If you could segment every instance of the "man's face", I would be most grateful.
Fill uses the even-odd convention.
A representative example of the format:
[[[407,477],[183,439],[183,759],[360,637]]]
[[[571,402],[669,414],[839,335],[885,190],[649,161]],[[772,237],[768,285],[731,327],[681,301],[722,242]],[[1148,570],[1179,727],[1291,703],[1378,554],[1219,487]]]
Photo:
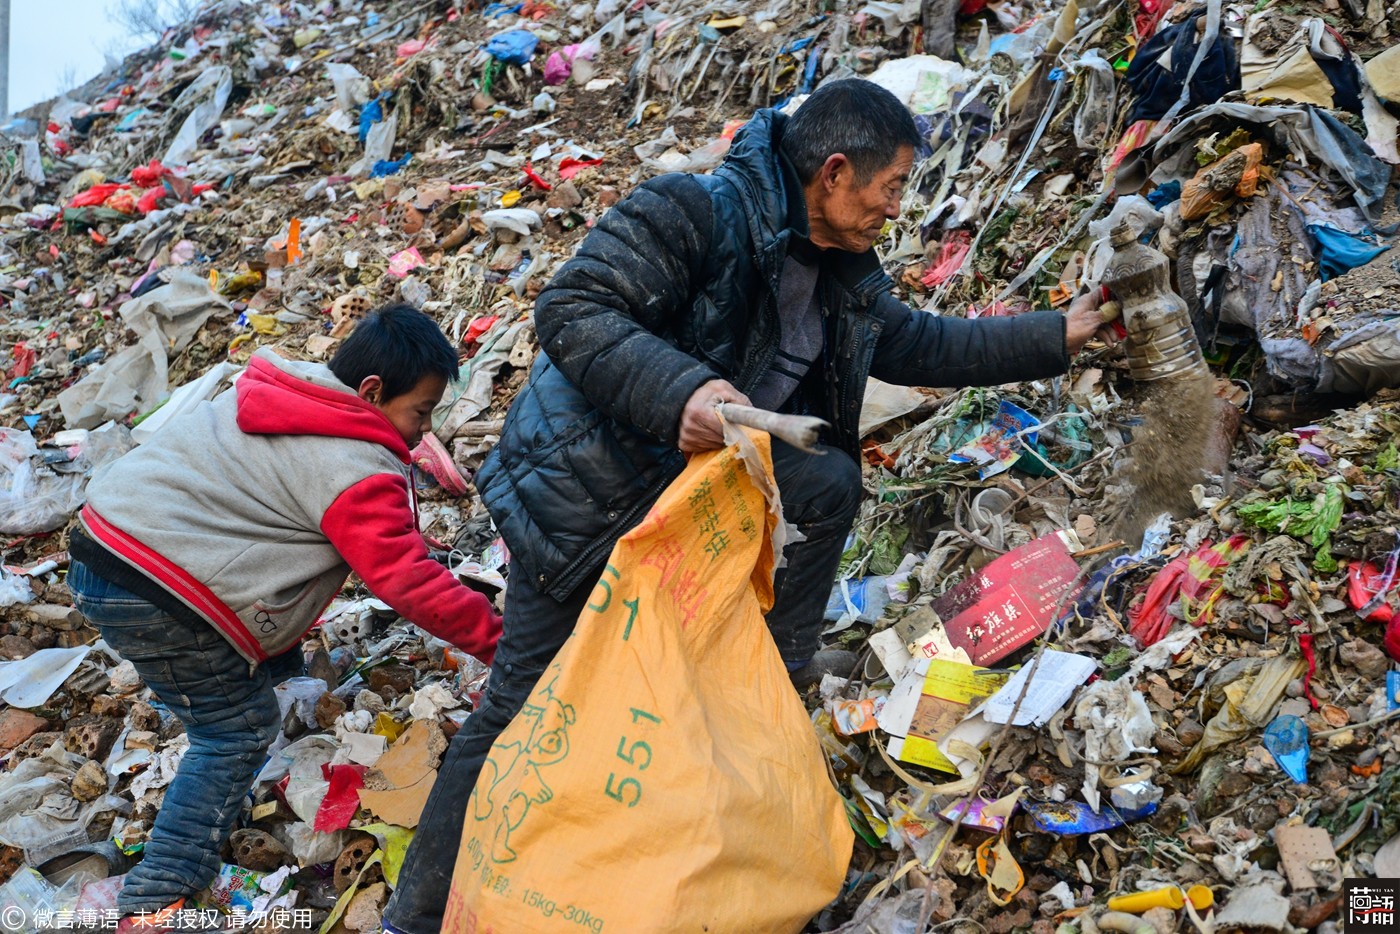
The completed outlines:
[[[894,160],[861,186],[852,165],[842,157],[833,157],[808,187],[809,212],[812,216],[812,242],[819,247],[835,247],[859,254],[870,249],[887,222],[899,216],[901,198],[914,163],[914,149],[908,145],[900,147]]]

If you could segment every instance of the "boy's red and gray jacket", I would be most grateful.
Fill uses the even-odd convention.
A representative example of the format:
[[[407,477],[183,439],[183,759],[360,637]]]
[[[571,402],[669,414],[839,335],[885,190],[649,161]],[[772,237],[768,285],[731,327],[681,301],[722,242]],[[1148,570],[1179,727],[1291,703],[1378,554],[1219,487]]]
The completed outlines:
[[[291,647],[318,618],[353,570],[379,598],[407,619],[489,663],[500,632],[500,621],[484,596],[464,586],[430,556],[416,525],[405,440],[384,416],[337,379],[325,365],[289,361],[260,350],[233,389],[172,422],[148,442],[94,475],[80,516],[85,533],[211,623],[254,665]]]

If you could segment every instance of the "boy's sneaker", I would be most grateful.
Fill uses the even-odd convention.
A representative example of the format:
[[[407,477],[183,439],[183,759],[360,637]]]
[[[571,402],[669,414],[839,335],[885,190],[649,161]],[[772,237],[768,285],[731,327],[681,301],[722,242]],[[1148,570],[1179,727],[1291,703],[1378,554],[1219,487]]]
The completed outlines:
[[[467,483],[449,453],[433,433],[427,433],[410,454],[414,464],[432,476],[444,490],[455,496],[464,496],[468,491]]]
[[[176,931],[175,923],[178,913],[183,910],[185,902],[183,898],[162,909],[154,912],[145,912],[124,917],[118,923],[116,930],[117,934],[166,934]]]

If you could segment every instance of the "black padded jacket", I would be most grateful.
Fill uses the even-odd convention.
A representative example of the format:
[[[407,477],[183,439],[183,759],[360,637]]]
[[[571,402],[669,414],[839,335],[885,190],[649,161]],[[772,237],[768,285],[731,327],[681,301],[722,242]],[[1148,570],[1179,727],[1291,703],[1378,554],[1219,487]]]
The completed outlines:
[[[526,574],[536,588],[561,600],[596,578],[617,539],[637,523],[686,461],[676,446],[681,412],[696,388],[722,377],[747,394],[769,367],[779,342],[775,297],[790,238],[807,234],[807,214],[800,183],[777,149],[786,117],[761,110],[736,136],[725,162],[711,175],[666,174],[642,184],[605,214],[538,297],[534,318],[542,352],[508,414],[499,443],[478,473],[477,485],[511,553],[513,572]],[[817,286],[826,330],[822,356],[798,391],[797,408],[831,422],[827,442],[858,456],[858,424],[867,376],[902,385],[948,387],[997,384],[1061,374],[1068,366],[1063,316],[1054,311],[971,321],[911,309],[895,299],[875,253],[826,252]]]

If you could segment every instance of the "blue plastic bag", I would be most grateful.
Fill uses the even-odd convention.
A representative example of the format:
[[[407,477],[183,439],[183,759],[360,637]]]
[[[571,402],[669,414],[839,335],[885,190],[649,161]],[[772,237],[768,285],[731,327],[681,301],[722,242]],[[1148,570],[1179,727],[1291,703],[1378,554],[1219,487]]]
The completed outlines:
[[[508,31],[495,36],[487,43],[486,51],[497,60],[507,64],[524,65],[532,59],[539,38],[529,30],[518,29]]]
[[[359,113],[359,141],[364,144],[372,126],[384,119],[383,103],[389,100],[391,93],[387,91],[382,93],[376,98],[364,104]]]
[[[396,161],[385,160],[376,162],[371,169],[370,178],[378,178],[395,174],[402,170],[412,158],[412,154],[410,153]]]

